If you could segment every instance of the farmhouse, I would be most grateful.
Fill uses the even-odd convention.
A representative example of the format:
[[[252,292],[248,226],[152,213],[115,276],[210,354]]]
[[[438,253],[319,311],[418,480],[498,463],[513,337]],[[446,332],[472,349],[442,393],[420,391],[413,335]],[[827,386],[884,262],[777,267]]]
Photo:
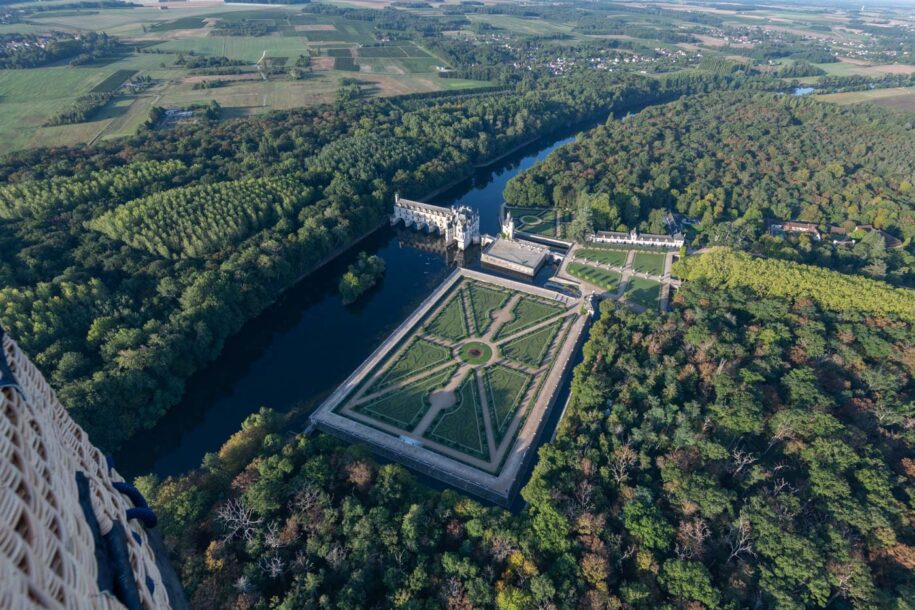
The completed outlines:
[[[633,229],[629,233],[609,231],[598,231],[588,239],[596,243],[617,244],[639,246],[658,247],[674,249],[683,246],[685,242],[685,236],[681,233],[677,233],[673,235],[664,235],[644,233],[640,234],[637,230]]]

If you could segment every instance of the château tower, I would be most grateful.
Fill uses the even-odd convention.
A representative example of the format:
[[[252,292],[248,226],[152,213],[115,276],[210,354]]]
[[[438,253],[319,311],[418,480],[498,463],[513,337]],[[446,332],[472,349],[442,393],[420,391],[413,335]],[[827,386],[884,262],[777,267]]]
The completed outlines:
[[[502,223],[501,233],[505,238],[510,240],[514,239],[514,235],[515,225],[510,211],[505,213]]]

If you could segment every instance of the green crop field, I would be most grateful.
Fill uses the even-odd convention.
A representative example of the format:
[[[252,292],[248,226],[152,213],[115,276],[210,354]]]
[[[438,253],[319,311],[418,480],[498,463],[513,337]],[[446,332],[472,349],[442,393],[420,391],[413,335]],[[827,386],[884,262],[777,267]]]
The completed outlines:
[[[517,303],[512,311],[514,317],[513,320],[504,325],[499,329],[498,336],[503,337],[511,334],[532,325],[564,312],[565,308],[560,305],[534,298],[535,297],[524,296]]]
[[[543,364],[550,347],[556,334],[562,326],[563,320],[558,321],[545,327],[521,336],[501,345],[499,350],[507,358],[538,369]]]
[[[302,39],[276,36],[204,36],[206,37],[181,38],[167,41],[155,46],[155,50],[179,53],[193,53],[206,56],[221,56],[253,64],[259,60],[266,51],[267,57],[296,57],[307,52],[307,48]]]
[[[531,376],[521,371],[500,365],[495,365],[484,369],[484,382],[495,439],[497,444],[501,443],[507,430],[525,395],[526,391],[532,380]]]
[[[611,292],[615,292],[618,288],[621,276],[619,273],[583,264],[573,262],[568,265],[566,269],[570,275]]]
[[[92,92],[112,92],[117,90],[122,85],[137,73],[137,70],[121,69],[122,70],[117,70],[104,80],[93,88]]]
[[[430,405],[427,398],[428,394],[434,390],[443,386],[454,373],[455,368],[450,368],[414,382],[376,399],[356,407],[357,412],[364,413],[382,421],[399,427],[409,431],[413,429],[428,409]]]
[[[628,256],[628,250],[609,249],[599,248],[586,248],[575,251],[575,258],[621,268],[625,266]]]
[[[479,396],[478,383],[475,374],[470,374],[464,381],[456,392],[457,404],[451,409],[440,414],[430,427],[430,431],[426,435],[431,439],[480,459],[485,460],[489,458],[489,451]]]
[[[666,255],[653,253],[641,252],[635,252],[632,266],[635,271],[657,276],[662,276],[664,271]]]
[[[660,290],[661,287],[659,283],[654,281],[636,277],[631,277],[628,283],[624,297],[627,301],[641,305],[647,309],[657,308],[659,304]]]
[[[421,338],[415,338],[413,342],[406,348],[393,365],[376,383],[370,391],[375,391],[403,379],[435,366],[451,357],[450,351],[446,348]]]
[[[0,33],[64,32],[105,32],[125,40],[125,52],[107,55],[80,66],[57,65],[32,69],[0,71],[0,98],[4,111],[0,123],[0,134],[6,151],[29,148],[87,143],[135,134],[146,120],[153,105],[170,108],[218,102],[226,119],[333,102],[342,80],[358,72],[366,96],[386,96],[479,87],[490,83],[470,80],[438,78],[435,66],[445,62],[409,40],[394,41],[375,48],[377,42],[371,21],[351,20],[339,16],[304,13],[284,7],[218,6],[185,7],[172,11],[138,8],[53,11],[30,15],[28,23],[0,24]],[[193,89],[202,78],[183,65],[174,64],[180,54],[227,58],[244,62],[250,69],[263,55],[288,66],[301,55],[323,51],[328,47],[345,47],[348,55],[358,52],[367,64],[356,58],[316,64],[303,80],[294,80],[284,73],[270,75],[269,80],[242,78],[218,88]],[[122,93],[85,123],[44,127],[48,120],[74,104],[76,98],[91,91],[113,91],[134,75],[155,79],[150,89],[136,95]],[[216,36],[218,22],[239,22],[243,20],[269,24],[274,31],[268,36]]]
[[[466,289],[471,306],[471,311],[476,329],[477,335],[484,335],[492,323],[492,315],[494,311],[503,307],[510,295],[507,291],[487,287],[481,284],[469,283]]]
[[[463,303],[462,291],[456,291],[447,304],[442,310],[429,324],[427,328],[427,332],[432,335],[455,341],[461,340],[467,337],[469,333]]]

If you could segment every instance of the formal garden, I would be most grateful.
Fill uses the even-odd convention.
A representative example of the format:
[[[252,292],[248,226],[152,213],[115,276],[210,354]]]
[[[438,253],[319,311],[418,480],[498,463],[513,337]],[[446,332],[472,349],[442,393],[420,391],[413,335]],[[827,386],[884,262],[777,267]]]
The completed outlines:
[[[497,472],[531,409],[542,399],[540,391],[573,324],[578,318],[579,308],[574,300],[550,298],[545,291],[514,289],[508,286],[463,277],[429,305],[403,335],[362,374],[348,398],[335,409],[340,415],[408,442],[493,472]]]
[[[638,277],[632,277],[627,284],[626,291],[624,294],[624,298],[627,302],[634,303],[646,308],[657,308],[659,303],[661,285],[658,282]]]
[[[607,270],[589,265],[574,262],[567,265],[567,272],[574,277],[599,287],[608,292],[614,292],[618,289],[621,276],[619,272]]]
[[[506,213],[510,213],[515,221],[515,230],[547,237],[561,237],[562,235],[557,235],[557,224],[558,224],[562,233],[562,226],[567,224],[571,221],[570,214],[558,212],[555,208],[527,208],[505,207]],[[557,223],[557,214],[560,218]]]

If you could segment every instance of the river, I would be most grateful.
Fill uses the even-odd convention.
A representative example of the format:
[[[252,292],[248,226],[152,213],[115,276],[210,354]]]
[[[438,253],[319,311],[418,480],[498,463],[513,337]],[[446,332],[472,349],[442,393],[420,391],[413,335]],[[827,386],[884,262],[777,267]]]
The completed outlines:
[[[118,470],[127,478],[151,472],[162,476],[179,474],[198,466],[206,453],[217,451],[247,416],[266,406],[278,411],[310,412],[370,354],[448,274],[451,268],[442,254],[402,245],[397,231],[386,227],[376,232],[315,273],[307,277],[283,294],[281,298],[227,341],[218,359],[189,378],[184,399],[152,428],[133,439],[114,457]],[[498,234],[500,228],[499,213],[505,184],[513,176],[526,169],[558,147],[574,139],[574,132],[570,130],[531,144],[479,171],[471,178],[431,199],[432,204],[448,205],[459,202],[480,210],[482,233]],[[384,278],[355,304],[344,307],[336,289],[339,278],[360,251],[381,256],[387,265]]]

